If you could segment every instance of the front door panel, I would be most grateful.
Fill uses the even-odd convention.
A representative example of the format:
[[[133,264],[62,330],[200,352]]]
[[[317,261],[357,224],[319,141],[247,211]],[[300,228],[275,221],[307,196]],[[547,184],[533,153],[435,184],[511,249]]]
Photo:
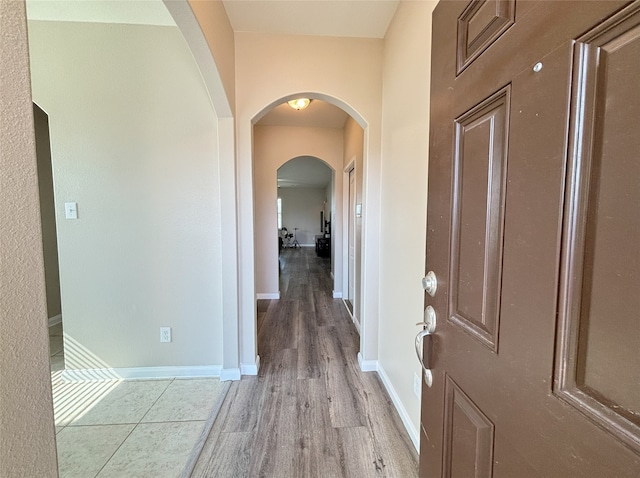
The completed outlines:
[[[571,182],[567,192],[565,212],[561,292],[558,329],[559,341],[555,374],[557,394],[622,441],[640,452],[640,287],[637,280],[640,266],[640,137],[637,133],[640,120],[640,8],[636,8],[599,26],[582,37],[575,46],[574,71],[571,102],[571,129],[579,134],[571,135],[569,171]]]
[[[640,477],[640,251],[640,21],[640,2],[610,1],[570,2],[474,2],[442,1],[434,12],[428,217],[426,270],[433,270],[439,278],[436,296],[425,295],[425,305],[432,305],[441,319],[432,339],[431,364],[434,379],[432,388],[423,387],[421,477]],[[461,61],[461,26],[484,42]],[[478,28],[479,21],[487,22],[487,29]]]
[[[449,320],[493,351],[498,349],[499,303],[501,289],[502,249],[506,177],[510,90],[508,85],[455,120],[453,167],[453,202],[449,306],[450,313]]]
[[[449,478],[487,478],[492,476],[494,441],[494,426],[490,419],[485,415],[450,377],[445,376],[445,412],[443,468],[443,476]]]

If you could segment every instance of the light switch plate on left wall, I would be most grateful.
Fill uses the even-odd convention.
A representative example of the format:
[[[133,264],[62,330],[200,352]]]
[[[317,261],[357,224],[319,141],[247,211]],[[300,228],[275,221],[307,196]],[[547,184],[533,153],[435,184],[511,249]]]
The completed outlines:
[[[77,219],[78,217],[77,204],[76,202],[66,202],[65,205],[65,218],[68,219]]]

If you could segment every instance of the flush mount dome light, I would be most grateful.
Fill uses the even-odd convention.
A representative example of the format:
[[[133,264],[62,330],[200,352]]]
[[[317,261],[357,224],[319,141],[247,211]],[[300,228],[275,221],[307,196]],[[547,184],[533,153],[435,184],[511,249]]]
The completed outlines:
[[[308,107],[311,101],[310,99],[306,98],[298,98],[300,99],[296,99],[288,101],[289,106],[296,110],[302,110]]]

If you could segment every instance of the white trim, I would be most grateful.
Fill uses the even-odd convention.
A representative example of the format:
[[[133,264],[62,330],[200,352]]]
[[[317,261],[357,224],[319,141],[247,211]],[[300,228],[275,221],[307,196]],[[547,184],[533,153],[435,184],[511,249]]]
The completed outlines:
[[[91,369],[73,369],[63,370],[61,374],[62,379],[66,381],[90,381],[113,380],[146,379],[181,378],[210,377],[220,377],[222,369],[221,365],[214,365],[210,366],[177,366],[155,367],[113,368]]]
[[[353,155],[352,159],[349,162],[347,166],[343,169],[343,173],[347,174],[348,175],[354,168],[355,170],[355,165],[356,155]]]
[[[48,319],[48,326],[51,327],[56,325],[62,322],[62,315],[60,314],[57,315]]]
[[[342,300],[345,307],[349,315],[352,319],[353,322],[355,323],[354,315],[353,314],[345,302],[350,299],[347,299],[343,298]],[[359,327],[359,324],[358,325]]]
[[[333,298],[336,299],[342,299],[342,292],[333,290]]]
[[[257,376],[258,374],[259,369],[260,365],[260,358],[259,354],[256,358],[256,359],[254,364],[240,364],[241,375],[246,375]]]
[[[361,325],[359,319],[354,315],[352,315],[352,320],[359,334],[361,333]]]
[[[355,326],[359,334],[360,334],[361,330],[360,322],[358,318],[353,314],[349,308],[346,303],[346,299],[343,298],[343,303]]]
[[[236,381],[241,379],[241,375],[240,368],[231,368],[227,369],[222,369],[220,375],[220,381]]]
[[[257,300],[267,300],[280,299],[280,292],[276,292],[278,293],[257,293],[256,296]]]
[[[376,360],[364,360],[362,354],[359,352],[357,356],[359,364],[361,371],[365,372],[369,372],[378,371],[378,361]]]
[[[316,244],[314,243],[310,243],[312,244],[298,244],[302,247],[316,247]]]
[[[381,365],[379,363],[378,366],[377,371],[387,391],[390,396],[395,407],[410,437],[417,452],[419,453],[419,440],[420,440],[418,431],[416,430],[410,417],[391,382],[388,376]]]
[[[335,280],[335,277],[333,271],[331,271],[330,274],[331,279],[334,280]]]
[[[342,203],[343,213],[343,222],[346,227],[342,232],[342,289],[347,296],[349,292],[349,286],[348,281],[349,275],[348,271],[349,263],[349,232],[348,228],[349,220],[349,176],[350,172],[355,170],[355,163],[356,157],[353,156],[343,171],[343,199]],[[349,298],[353,302],[353,298]]]

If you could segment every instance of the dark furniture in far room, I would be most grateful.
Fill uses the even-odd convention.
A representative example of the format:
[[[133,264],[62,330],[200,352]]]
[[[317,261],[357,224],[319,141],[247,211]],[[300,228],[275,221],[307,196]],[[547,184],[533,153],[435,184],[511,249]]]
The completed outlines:
[[[331,253],[331,239],[327,238],[322,235],[316,235],[315,238],[316,254],[321,257],[330,257]]]

